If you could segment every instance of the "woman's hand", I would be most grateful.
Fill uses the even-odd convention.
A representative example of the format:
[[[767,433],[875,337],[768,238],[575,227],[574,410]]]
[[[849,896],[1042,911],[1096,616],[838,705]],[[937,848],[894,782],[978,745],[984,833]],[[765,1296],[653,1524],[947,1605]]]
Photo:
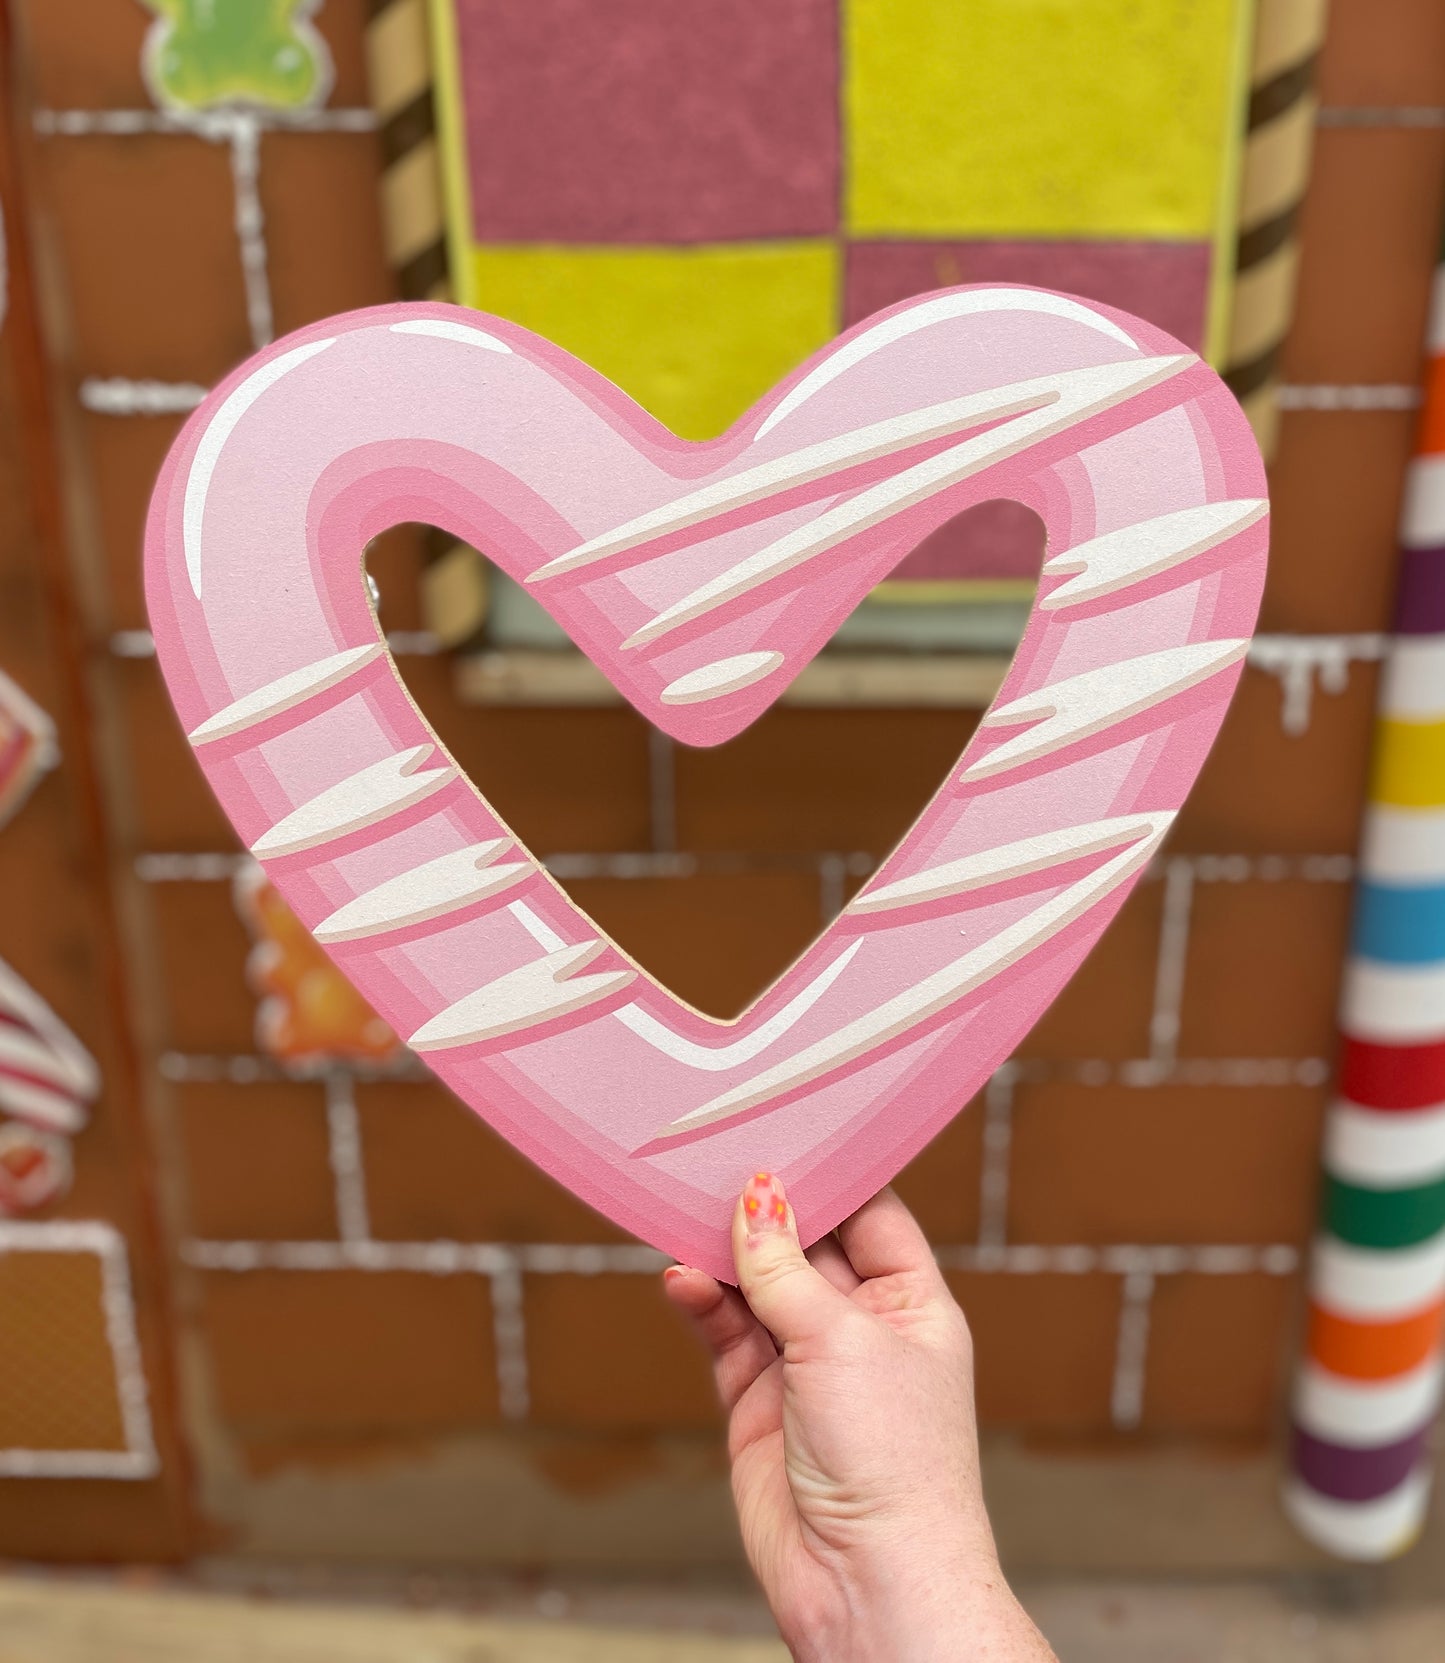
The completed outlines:
[[[745,1187],[734,1216],[733,1247],[740,1292],[683,1266],[665,1272],[668,1295],[693,1321],[713,1356],[718,1387],[729,1421],[733,1488],[746,1550],[787,1643],[797,1659],[827,1663],[1048,1662],[1054,1655],[1010,1593],[1000,1570],[981,1492],[969,1331],[917,1224],[891,1190],[878,1196],[805,1255],[780,1181],[760,1172]]]

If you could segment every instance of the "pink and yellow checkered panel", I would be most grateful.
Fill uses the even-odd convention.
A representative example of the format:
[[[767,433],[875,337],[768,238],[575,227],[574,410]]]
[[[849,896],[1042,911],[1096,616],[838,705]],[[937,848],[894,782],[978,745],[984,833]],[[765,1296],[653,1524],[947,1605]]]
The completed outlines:
[[[437,29],[454,279],[460,299],[543,332],[608,374],[681,435],[714,436],[838,329],[920,290],[979,280],[1037,283],[1118,305],[1153,320],[1195,348],[1215,345],[1226,277],[1217,254],[1231,243],[1237,131],[1241,127],[1247,2],[1243,0],[731,0],[443,0]]]

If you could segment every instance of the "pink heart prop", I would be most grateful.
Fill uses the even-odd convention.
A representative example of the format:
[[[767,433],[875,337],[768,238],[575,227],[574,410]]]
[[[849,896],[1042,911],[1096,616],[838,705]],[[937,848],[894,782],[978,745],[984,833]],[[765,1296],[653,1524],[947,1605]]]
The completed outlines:
[[[1267,543],[1264,473],[1245,417],[1215,374],[1162,331],[1110,308],[1021,287],[940,291],[879,314],[820,353],[724,436],[704,445],[677,440],[604,379],[556,347],[504,321],[440,305],[388,306],[328,320],[262,351],[213,392],[178,437],[153,494],[146,548],[149,612],[171,696],[219,801],[278,889],[372,1004],[453,1090],[528,1156],[613,1220],[678,1258],[728,1277],[727,1225],[740,1180],[761,1164],[785,1176],[805,1240],[818,1238],[880,1187],[976,1092],[1062,987],[1158,847],[1218,731],[1257,614]],[[872,586],[931,531],[973,503],[1002,496],[1028,504],[1047,524],[1050,552],[1036,603],[1005,685],[956,767],[870,884],[787,972],[734,1022],[715,1022],[683,1004],[618,949],[540,868],[446,754],[396,675],[359,573],[363,545],[394,522],[430,521],[477,545],[532,590],[641,713],[683,742],[712,745],[735,735],[772,702]]]

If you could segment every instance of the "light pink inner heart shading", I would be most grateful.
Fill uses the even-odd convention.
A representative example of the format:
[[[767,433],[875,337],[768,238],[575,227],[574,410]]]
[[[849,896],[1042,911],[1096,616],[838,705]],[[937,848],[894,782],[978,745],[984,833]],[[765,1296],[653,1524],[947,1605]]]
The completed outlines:
[[[1060,990],[1159,846],[1217,732],[1256,618],[1268,539],[1263,471],[1247,422],[1216,375],[1162,331],[1107,307],[1023,287],[942,290],[884,312],[838,339],[716,442],[686,444],[562,350],[498,319],[437,305],[389,306],[329,320],[262,351],[213,392],[179,435],[155,488],[147,534],[147,592],[158,654],[179,715],[220,803],[273,882],[366,997],[448,1085],[518,1148],[617,1223],[681,1259],[728,1276],[727,1222],[742,1178],[761,1165],[784,1175],[806,1240],[821,1236],[883,1184],[974,1094]],[[361,577],[364,545],[392,523],[427,520],[475,544],[532,591],[648,720],[691,745],[724,742],[771,704],[869,589],[930,533],[973,504],[1004,496],[1038,512],[1050,538],[1040,590],[1008,679],[959,762],[864,892],[741,1017],[717,1023],[680,1002],[614,945],[549,877],[451,761],[398,679]]]

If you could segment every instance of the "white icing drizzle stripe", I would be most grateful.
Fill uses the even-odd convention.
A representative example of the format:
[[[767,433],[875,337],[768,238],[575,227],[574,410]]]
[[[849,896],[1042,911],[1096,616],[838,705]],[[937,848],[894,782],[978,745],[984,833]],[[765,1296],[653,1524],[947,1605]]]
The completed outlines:
[[[1267,499],[1248,499],[1204,504],[1127,526],[1061,552],[1044,563],[1041,574],[1046,578],[1068,575],[1068,580],[1039,600],[1042,611],[1054,611],[1103,597],[1176,568],[1227,541],[1268,513]]]
[[[993,848],[906,876],[891,883],[863,890],[844,911],[849,916],[888,911],[993,886],[1128,843],[1155,832],[1161,820],[1160,814],[1139,814],[1068,827]]]
[[[702,666],[687,673],[667,685],[660,694],[661,703],[669,704],[698,703],[725,696],[754,684],[782,666],[785,660],[781,652],[761,650],[735,656]]]
[[[197,746],[239,733],[276,715],[303,704],[313,697],[336,686],[374,661],[386,651],[385,643],[378,641],[347,649],[293,671],[234,701],[197,726],[188,736],[191,744]]]
[[[538,870],[531,860],[494,865],[500,853],[512,845],[512,839],[503,837],[454,850],[377,885],[337,909],[312,929],[315,939],[323,944],[363,938],[439,918],[511,889]]]
[[[1173,817],[1161,815],[1152,834],[1046,901],[989,940],[821,1040],[667,1125],[654,1141],[662,1141],[733,1118],[834,1071],[898,1037],[975,991],[1087,912],[1148,862]]]
[[[368,766],[300,805],[259,838],[251,851],[260,860],[303,851],[379,822],[429,796],[456,775],[451,764],[422,773],[421,766],[432,754],[435,747],[427,743]]]
[[[987,778],[1045,756],[1069,744],[1101,732],[1219,674],[1242,660],[1250,644],[1244,639],[1224,639],[1190,644],[1103,666],[1044,686],[987,712],[980,726],[986,728],[1031,723],[1029,728],[968,765],[959,778],[967,782]]]
[[[636,979],[636,972],[628,969],[581,976],[576,973],[607,949],[607,942],[595,940],[559,949],[502,975],[439,1013],[414,1033],[408,1042],[413,1051],[426,1052],[443,1050],[504,1036],[576,1011],[611,995]]]

